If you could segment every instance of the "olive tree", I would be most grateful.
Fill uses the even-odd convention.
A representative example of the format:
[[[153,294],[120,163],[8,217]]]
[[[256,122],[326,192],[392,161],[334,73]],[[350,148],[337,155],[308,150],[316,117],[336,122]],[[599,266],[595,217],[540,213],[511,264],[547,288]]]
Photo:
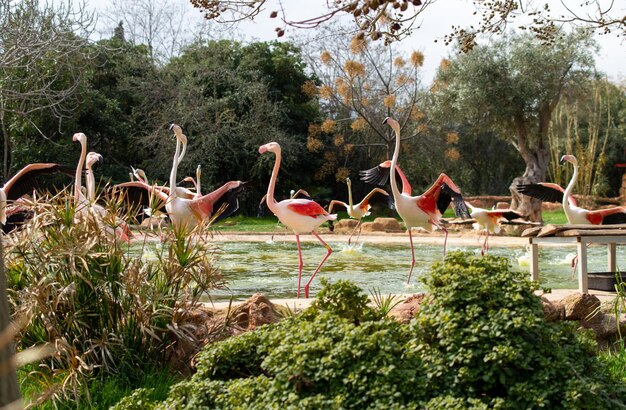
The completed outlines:
[[[457,56],[439,68],[433,91],[435,106],[442,120],[469,123],[477,129],[491,130],[518,151],[526,166],[523,176],[514,179],[511,189],[513,196],[512,206],[535,220],[540,220],[541,216],[539,202],[517,194],[515,187],[518,183],[532,183],[545,181],[548,170],[550,155],[548,139],[550,124],[553,112],[566,88],[576,86],[578,79],[588,76],[593,66],[592,50],[594,45],[588,34],[577,32],[568,35],[551,45],[547,45],[528,35],[513,35],[509,38],[496,41],[492,45],[476,47],[470,52]]]

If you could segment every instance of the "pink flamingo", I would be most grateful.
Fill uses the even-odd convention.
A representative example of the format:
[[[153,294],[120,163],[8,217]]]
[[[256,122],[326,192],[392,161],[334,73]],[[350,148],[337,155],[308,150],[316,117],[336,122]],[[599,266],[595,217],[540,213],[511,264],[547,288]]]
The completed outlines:
[[[445,256],[448,234],[447,230],[441,223],[439,219],[451,202],[454,202],[455,215],[465,218],[469,218],[469,213],[460,191],[449,177],[442,173],[428,190],[419,196],[412,196],[407,193],[401,193],[396,182],[396,172],[390,173],[392,191],[395,202],[396,210],[405,223],[409,235],[412,255],[412,261],[408,279],[409,283],[415,263],[414,247],[412,239],[411,228],[418,227],[431,232],[436,227],[443,230],[445,235],[443,250]],[[382,123],[391,126],[396,136],[395,150],[389,168],[396,171],[400,149],[400,125],[395,119],[388,117]]]
[[[350,178],[346,178],[346,182],[348,189],[348,204],[338,200],[332,200],[330,203],[328,213],[332,212],[334,205],[340,205],[345,207],[350,218],[357,219],[358,223],[353,230],[348,240],[348,244],[351,244],[351,239],[355,231],[358,229],[359,233],[357,237],[357,243],[360,236],[362,219],[362,218],[370,214],[371,205],[369,203],[370,198],[377,193],[383,194],[389,196],[387,192],[379,188],[375,188],[367,194],[361,202],[353,206],[353,202]]]
[[[185,196],[185,191],[176,186],[176,178],[178,165],[182,161],[185,151],[181,151],[181,145],[186,144],[187,138],[182,132],[181,127],[173,123],[169,129],[173,130],[177,141],[172,170],[170,176],[170,191],[168,199],[166,203],[166,208],[174,226],[185,229],[190,230],[213,216],[217,211],[221,209],[220,213],[216,220],[227,217],[237,210],[239,206],[237,196],[243,189],[243,181],[230,181],[211,193],[198,197],[190,199]]]
[[[389,178],[389,169],[391,165],[391,160],[387,160],[373,168],[366,170],[359,171],[360,179],[365,182],[371,184],[380,185],[382,186],[386,184]],[[396,170],[402,182],[402,193],[408,195],[412,195],[412,188],[405,175],[399,166],[396,164]]]
[[[521,184],[517,186],[519,192],[526,195],[549,202],[561,202],[569,224],[589,224],[596,225],[619,224],[626,223],[626,207],[615,207],[598,210],[588,210],[577,206],[576,202],[573,197],[572,191],[578,176],[578,168],[577,159],[572,155],[563,155],[561,161],[571,162],[574,167],[574,172],[568,185],[564,191],[559,185],[551,183],[531,184]]]
[[[501,229],[501,221],[503,218],[509,221],[519,218],[523,218],[523,215],[518,212],[511,209],[503,209],[489,210],[473,206],[466,202],[466,206],[469,208],[471,217],[477,221],[474,227],[478,230],[481,230],[481,236],[483,231],[485,232],[485,238],[481,250],[481,255],[485,255],[489,251],[488,241],[490,232],[499,233]]]
[[[127,224],[119,218],[115,217],[115,228],[111,228],[108,224],[104,223],[103,218],[107,217],[108,211],[99,205],[95,205],[95,180],[93,174],[92,165],[103,157],[95,153],[90,153],[89,160],[86,165],[87,156],[87,136],[83,133],[77,133],[73,135],[73,141],[81,143],[81,153],[75,175],[74,197],[75,211],[80,218],[89,218],[90,211],[95,217],[98,223],[104,224],[104,228],[107,233],[120,238],[128,242],[130,241],[130,231]],[[87,196],[85,196],[81,190],[82,186],[82,172],[85,165],[87,166],[86,181]]]
[[[104,228],[111,236],[115,235],[128,242],[130,242],[130,238],[133,236],[127,223],[115,215],[113,221],[115,228],[111,228],[109,224],[106,222],[110,215],[108,210],[96,202],[95,183],[95,177],[93,171],[93,166],[97,163],[102,162],[103,158],[100,154],[93,152],[88,152],[85,163],[85,182],[87,194],[87,199],[89,202],[90,211],[104,224]]]
[[[326,221],[332,221],[337,219],[336,214],[330,214],[314,201],[306,199],[293,198],[277,202],[274,196],[275,185],[280,167],[281,159],[281,149],[279,144],[275,142],[271,142],[263,145],[259,148],[259,153],[271,152],[275,154],[275,162],[268,188],[266,199],[267,206],[283,224],[294,231],[296,238],[299,260],[298,284],[297,297],[300,298],[301,282],[303,263],[299,235],[309,233],[313,234],[322,244],[328,251],[308,281],[305,286],[305,297],[309,298],[309,287],[315,276],[332,252],[331,248],[314,230]]]
[[[17,200],[23,196],[32,192],[37,187],[37,179],[42,176],[61,172],[66,174],[71,175],[71,169],[56,163],[34,163],[27,165],[5,183],[0,189],[0,222],[3,226],[7,224],[7,200],[12,201]],[[18,213],[22,216],[28,216],[16,208],[8,211],[13,215]],[[18,221],[23,223],[23,220]]]

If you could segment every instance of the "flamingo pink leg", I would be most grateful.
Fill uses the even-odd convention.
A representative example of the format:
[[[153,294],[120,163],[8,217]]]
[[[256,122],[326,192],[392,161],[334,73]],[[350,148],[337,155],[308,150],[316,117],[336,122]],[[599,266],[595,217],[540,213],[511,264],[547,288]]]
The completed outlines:
[[[446,254],[447,244],[448,234],[448,230],[444,227],[442,226],[441,228],[444,232],[445,233],[443,249],[443,255],[445,259]]]
[[[297,298],[301,297],[300,296],[301,285],[301,281],[303,266],[303,262],[301,248],[299,237],[300,236],[296,234],[296,239],[298,251],[299,261],[298,281],[297,294]]]
[[[357,224],[353,230],[350,236],[348,241],[348,245],[352,244],[351,243],[351,239],[354,234],[354,233],[358,228],[359,230],[359,235],[357,238],[357,243],[360,236],[360,232],[361,221],[363,220],[359,220]]]
[[[332,252],[332,250],[330,246],[325,242],[322,239],[315,231],[310,232],[323,244],[327,251],[327,253],[323,259],[319,264],[317,268],[314,272],[305,286],[305,298],[309,298],[309,287],[315,276],[318,272],[322,266],[324,262],[325,262]]]
[[[487,253],[488,253],[489,248],[488,244],[489,234],[489,230],[486,230],[485,233],[485,238],[481,251],[481,255],[483,256]]]
[[[411,228],[407,228],[408,231],[410,242],[412,256],[412,260],[409,274],[407,282],[407,284],[410,283],[410,278],[411,280],[412,273],[415,263],[414,247],[413,243],[412,238]]]

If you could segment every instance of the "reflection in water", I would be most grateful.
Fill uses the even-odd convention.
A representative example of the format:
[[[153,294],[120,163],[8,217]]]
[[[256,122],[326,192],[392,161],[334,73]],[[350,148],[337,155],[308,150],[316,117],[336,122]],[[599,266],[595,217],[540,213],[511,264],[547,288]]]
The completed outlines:
[[[416,244],[415,250],[416,264],[410,285],[406,283],[411,259],[409,244],[353,244],[329,242],[334,251],[310,286],[313,297],[320,287],[319,278],[325,277],[331,281],[345,279],[353,281],[367,293],[377,290],[384,294],[419,292],[425,290],[419,279],[429,270],[432,263],[442,259],[441,245]],[[272,298],[294,298],[296,294],[298,256],[295,242],[286,242],[277,237],[265,242],[228,242],[216,244],[218,258],[217,263],[230,289],[210,292],[213,300],[228,300],[231,296],[236,300],[246,299],[256,292],[261,292]],[[544,247],[540,248],[540,278],[542,287],[557,288],[578,288],[577,279],[572,276],[572,259],[575,254],[573,247]],[[528,250],[523,247],[494,247],[489,250],[490,255],[504,256],[510,259],[513,269],[528,272],[530,259]],[[303,242],[302,247],[304,266],[302,283],[307,281],[325,253],[325,249],[315,242]],[[607,256],[605,247],[596,246],[588,248],[589,271],[606,271]],[[448,251],[463,250],[480,255],[480,246],[467,247],[451,246]],[[617,247],[617,262],[626,261],[626,247]],[[148,251],[143,254],[147,256],[153,251]]]

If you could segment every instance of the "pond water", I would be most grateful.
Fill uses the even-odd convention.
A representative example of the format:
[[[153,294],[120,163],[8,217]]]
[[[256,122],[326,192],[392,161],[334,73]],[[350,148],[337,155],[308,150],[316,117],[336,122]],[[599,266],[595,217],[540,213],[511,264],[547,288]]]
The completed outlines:
[[[340,279],[348,279],[354,282],[368,294],[375,290],[383,294],[414,293],[425,289],[419,279],[426,273],[433,262],[442,259],[442,245],[415,244],[416,263],[410,285],[406,283],[411,259],[409,244],[405,244],[373,244],[369,243],[349,246],[344,242],[328,242],[334,251],[314,280],[310,288],[311,298],[320,288],[319,279],[323,277],[333,281]],[[297,288],[297,248],[295,243],[269,240],[265,242],[226,242],[217,244],[219,251],[218,264],[228,284],[228,290],[211,291],[212,299],[217,301],[231,299],[244,300],[256,292],[261,292],[272,298],[295,298]],[[542,246],[540,250],[540,279],[542,287],[557,288],[577,288],[578,284],[570,263],[575,255],[575,247],[552,247]],[[524,247],[494,247],[489,250],[491,255],[504,256],[510,259],[513,269],[529,272],[530,252]],[[304,267],[302,281],[302,287],[325,254],[325,249],[315,242],[302,242]],[[607,262],[606,247],[595,246],[588,249],[589,271],[605,271]],[[449,251],[462,250],[480,254],[480,246],[448,246]],[[617,265],[623,265],[626,260],[626,247],[617,247]]]

